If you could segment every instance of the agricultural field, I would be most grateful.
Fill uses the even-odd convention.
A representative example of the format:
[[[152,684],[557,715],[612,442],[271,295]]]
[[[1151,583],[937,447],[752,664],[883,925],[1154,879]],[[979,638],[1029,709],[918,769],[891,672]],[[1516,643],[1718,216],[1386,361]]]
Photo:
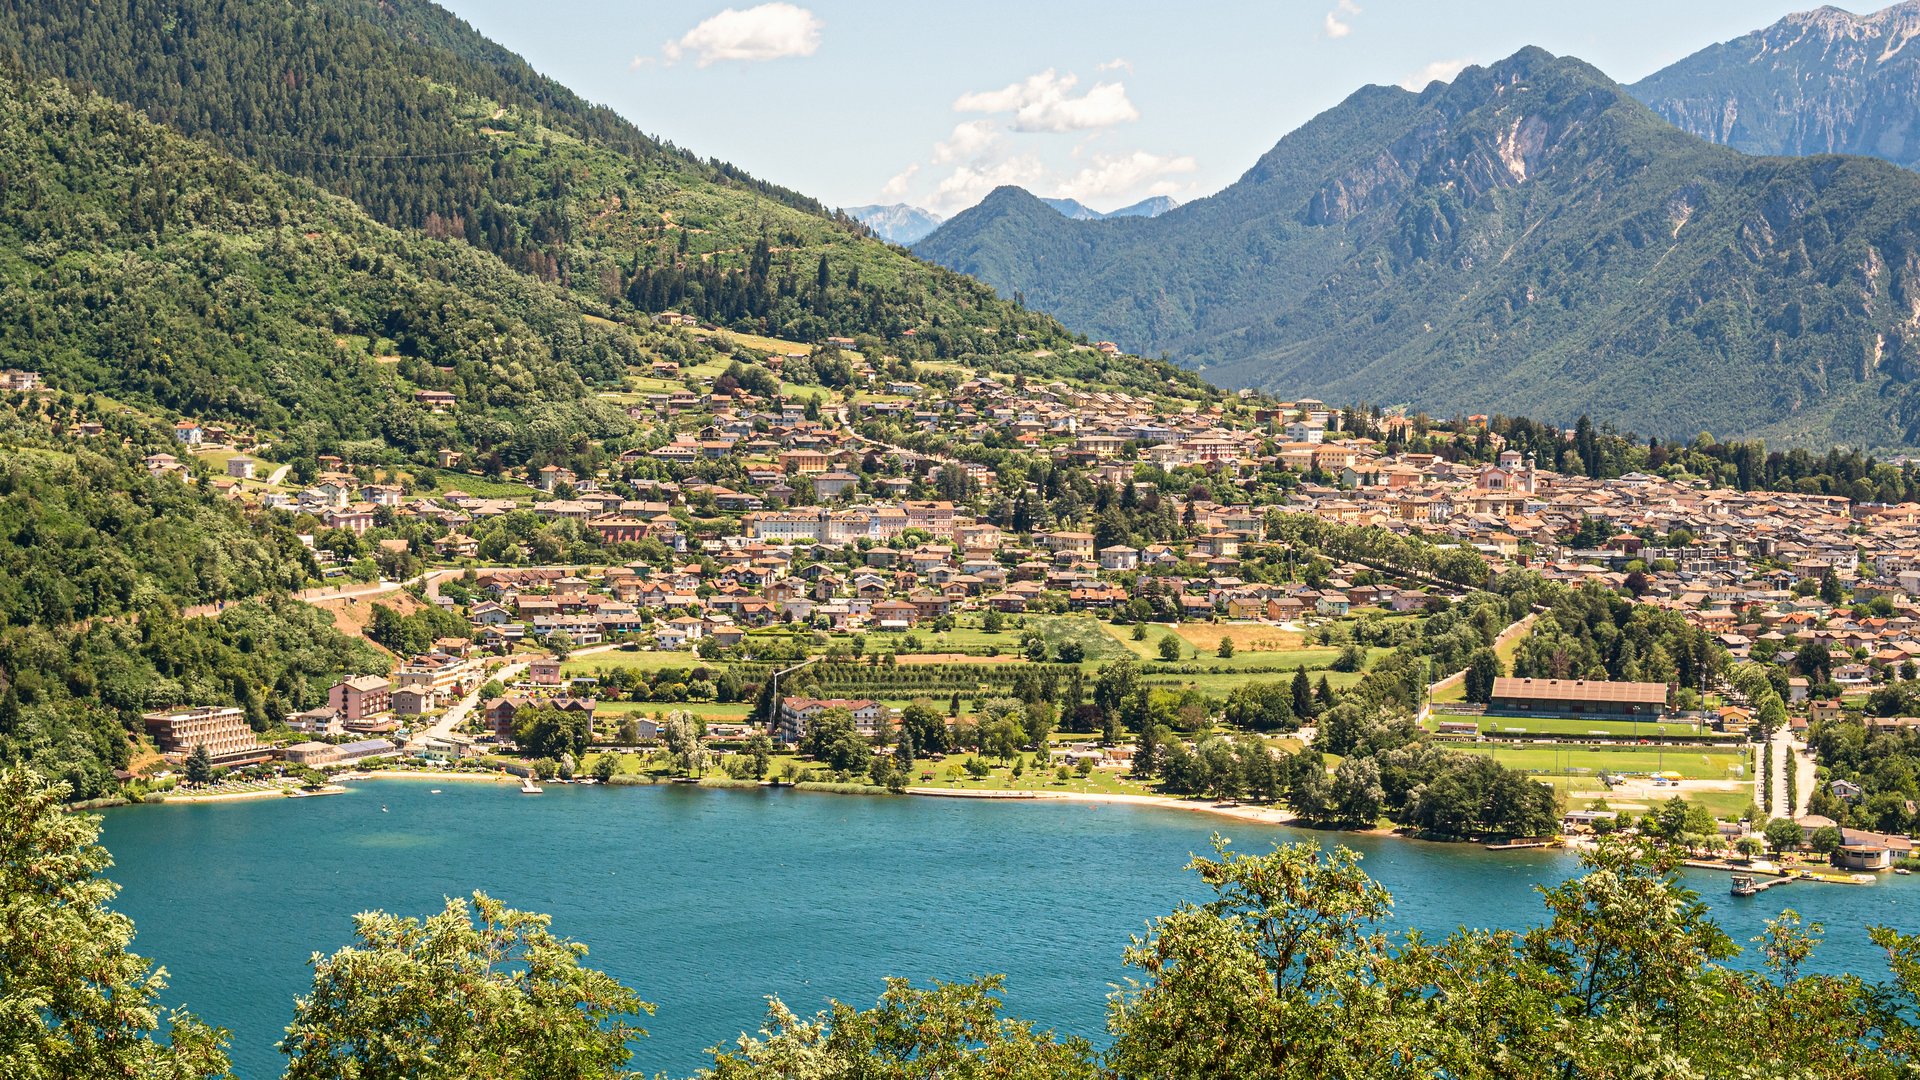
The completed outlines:
[[[473,474],[448,471],[416,466],[408,468],[417,486],[423,478],[430,475],[435,484],[433,488],[418,487],[419,494],[428,495],[458,490],[483,499],[499,499],[531,500],[537,493],[534,488],[520,483],[493,479]]]

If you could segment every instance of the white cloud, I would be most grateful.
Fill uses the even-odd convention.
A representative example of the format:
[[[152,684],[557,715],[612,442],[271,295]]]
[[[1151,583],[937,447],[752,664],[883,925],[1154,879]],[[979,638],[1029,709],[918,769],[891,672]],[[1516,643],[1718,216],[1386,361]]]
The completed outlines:
[[[1125,155],[1097,155],[1091,158],[1089,164],[1071,177],[1057,184],[1055,188],[1060,195],[1084,202],[1177,193],[1183,186],[1170,178],[1197,172],[1197,161],[1190,155],[1163,155],[1137,150]]]
[[[770,2],[743,10],[728,8],[695,26],[679,39],[664,44],[661,54],[669,64],[690,55],[701,68],[722,61],[761,61],[814,54],[819,45],[822,21],[808,10],[786,2]],[[635,66],[643,64],[644,58],[636,58]]]
[[[1123,83],[1097,83],[1077,98],[1071,92],[1078,82],[1077,75],[1061,75],[1050,69],[997,90],[964,94],[953,103],[956,111],[994,114],[1012,113],[1011,129],[1021,132],[1062,132],[1109,126],[1138,119],[1139,113],[1128,98]]]
[[[930,209],[949,215],[974,205],[997,187],[1011,185],[1032,189],[1042,186],[1049,176],[1048,169],[1037,159],[1027,154],[997,161],[963,164],[941,181],[930,200]]]
[[[1426,65],[1417,72],[1402,80],[1400,84],[1403,88],[1417,92],[1423,90],[1433,81],[1451,82],[1463,69],[1473,62],[1468,60],[1439,60]]]
[[[1117,57],[1097,65],[1097,70],[1103,71],[1121,70],[1130,75],[1134,73],[1134,66],[1131,60],[1124,58]]]
[[[881,194],[883,201],[895,201],[905,198],[911,182],[921,169],[920,163],[912,163],[882,185]]]
[[[966,121],[956,126],[949,138],[935,145],[931,162],[936,165],[943,165],[955,162],[970,162],[978,160],[1001,144],[1002,136],[996,123],[990,120]]]
[[[1351,18],[1359,14],[1361,10],[1353,0],[1338,0],[1335,7],[1324,16],[1323,31],[1326,37],[1330,39],[1344,38],[1352,32]]]

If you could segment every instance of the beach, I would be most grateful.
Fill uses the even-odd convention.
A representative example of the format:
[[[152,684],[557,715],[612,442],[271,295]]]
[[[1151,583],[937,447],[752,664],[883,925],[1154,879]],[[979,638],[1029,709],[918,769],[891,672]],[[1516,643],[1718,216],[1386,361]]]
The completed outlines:
[[[1272,825],[1289,825],[1298,822],[1297,815],[1280,807],[1181,799],[1163,796],[1115,793],[1023,791],[996,791],[909,787],[905,794],[926,797],[933,797],[1020,801],[1057,801],[1096,804],[1116,804],[1153,807],[1202,813]]]

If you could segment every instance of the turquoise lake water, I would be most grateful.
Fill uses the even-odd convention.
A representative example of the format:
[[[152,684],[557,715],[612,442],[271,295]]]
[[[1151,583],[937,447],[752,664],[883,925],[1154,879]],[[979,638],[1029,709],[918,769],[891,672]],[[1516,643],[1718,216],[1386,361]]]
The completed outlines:
[[[349,943],[352,913],[373,908],[419,916],[439,910],[443,897],[482,889],[513,906],[552,914],[556,932],[588,943],[590,964],[611,972],[659,1006],[634,1065],[686,1077],[707,1060],[702,1049],[758,1027],[769,994],[808,1014],[830,997],[870,1006],[887,974],[924,980],[1005,973],[1010,1012],[1099,1041],[1107,990],[1126,975],[1120,950],[1147,919],[1205,891],[1182,866],[1217,830],[1245,849],[1314,834],[1180,811],[1129,807],[653,787],[559,788],[531,798],[506,785],[415,781],[381,780],[331,798],[123,808],[105,814],[104,841],[115,857],[120,907],[137,921],[136,950],[169,968],[169,999],[232,1031],[235,1072],[246,1080],[279,1076],[284,1061],[274,1047],[310,979],[308,955]],[[1532,884],[1562,881],[1577,864],[1560,852],[1487,853],[1475,847],[1344,836],[1396,898],[1395,924],[1442,933],[1459,926],[1522,927],[1542,918]],[[1874,922],[1915,930],[1919,878],[1891,878],[1863,887],[1797,884],[1742,901],[1727,897],[1727,875],[1702,872],[1695,880],[1734,939],[1743,944],[1779,909],[1791,905],[1829,928],[1813,967],[1883,976],[1886,966],[1863,929]]]

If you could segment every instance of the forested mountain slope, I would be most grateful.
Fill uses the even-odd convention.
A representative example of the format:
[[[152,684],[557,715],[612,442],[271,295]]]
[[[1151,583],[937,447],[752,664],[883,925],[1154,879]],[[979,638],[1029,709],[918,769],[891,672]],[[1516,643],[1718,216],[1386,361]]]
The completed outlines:
[[[155,412],[227,420],[291,439],[378,438],[403,451],[451,446],[512,451],[531,418],[557,415],[590,432],[625,427],[625,416],[588,398],[587,383],[620,379],[654,330],[583,318],[604,308],[510,269],[482,250],[380,226],[347,200],[323,194],[306,182],[260,172],[98,98],[75,93],[57,82],[24,83],[0,73],[0,364],[40,371],[62,389],[105,395]],[[409,399],[420,386],[452,390],[464,405],[458,417],[436,416]]]
[[[608,110],[589,105],[443,10],[419,0],[46,0],[0,7],[0,46],[33,74],[78,82],[249,161],[308,179],[356,201],[381,222],[465,240],[530,273],[609,302],[655,311],[674,306],[729,325],[805,340],[866,332],[925,356],[1008,351],[1016,335],[1057,343],[1067,336],[1052,320],[1020,310],[973,281],[914,260],[825,213],[816,202],[654,141]]]
[[[164,429],[131,412],[108,412],[106,436],[85,441],[52,433],[50,421],[66,427],[77,399],[58,395],[0,404],[0,682],[0,762],[31,761],[37,769],[73,783],[75,799],[99,796],[112,787],[112,770],[131,763],[141,711],[184,703],[235,702],[257,727],[319,703],[342,673],[385,669],[386,661],[366,643],[341,635],[322,611],[279,597],[316,579],[318,570],[294,534],[291,520],[251,515],[207,485],[188,486],[174,476],[150,476],[140,457],[165,436]],[[227,601],[217,618],[180,618],[183,606]]]
[[[1920,47],[1912,44],[1920,32],[1920,0],[1908,1],[1862,16],[1831,6],[1787,16],[1771,26],[1702,50],[1630,86],[1632,93],[1669,121],[1694,134],[1750,153],[1798,155],[1849,153],[1879,157],[1910,168],[1920,166]]]
[[[1141,351],[1169,350],[1216,382],[1340,400],[1417,403],[1434,411],[1511,411],[1564,422],[1586,413],[1644,432],[1680,436],[1706,429],[1812,444],[1846,441],[1872,446],[1920,444],[1920,323],[1920,176],[1862,158],[1751,158],[1673,129],[1590,65],[1531,49],[1420,93],[1370,86],[1286,137],[1234,186],[1157,218],[1070,222],[1021,191],[1003,190],[922,241],[915,251],[991,282],[1076,326]]]

